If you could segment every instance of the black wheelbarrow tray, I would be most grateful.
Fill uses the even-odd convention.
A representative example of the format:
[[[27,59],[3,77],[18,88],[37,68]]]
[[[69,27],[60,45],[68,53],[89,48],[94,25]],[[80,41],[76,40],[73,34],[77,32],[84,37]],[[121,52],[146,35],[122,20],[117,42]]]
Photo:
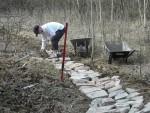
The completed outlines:
[[[132,55],[135,51],[136,50],[132,50],[128,45],[126,42],[105,42],[105,48],[107,53],[109,57],[108,59],[108,63],[111,64],[112,63],[112,59],[121,58],[122,58],[126,61],[124,62],[127,62],[128,57]]]

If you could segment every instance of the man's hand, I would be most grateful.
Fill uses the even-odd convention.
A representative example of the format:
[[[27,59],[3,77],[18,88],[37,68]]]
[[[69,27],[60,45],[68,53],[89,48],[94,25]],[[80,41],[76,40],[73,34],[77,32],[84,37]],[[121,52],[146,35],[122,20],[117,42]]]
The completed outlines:
[[[47,51],[45,49],[41,49],[40,52],[43,53]]]
[[[40,51],[41,57],[47,58],[49,56],[45,49],[41,49]]]

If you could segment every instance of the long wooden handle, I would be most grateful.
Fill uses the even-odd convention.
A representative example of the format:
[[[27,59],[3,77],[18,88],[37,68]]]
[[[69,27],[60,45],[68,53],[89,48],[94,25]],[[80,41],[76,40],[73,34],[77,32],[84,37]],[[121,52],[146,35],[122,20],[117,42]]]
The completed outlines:
[[[64,69],[64,66],[66,53],[66,47],[67,33],[68,27],[68,23],[66,23],[65,28],[65,35],[64,42],[63,55],[62,65],[61,76],[60,78],[62,82],[64,79],[64,71],[63,73]]]

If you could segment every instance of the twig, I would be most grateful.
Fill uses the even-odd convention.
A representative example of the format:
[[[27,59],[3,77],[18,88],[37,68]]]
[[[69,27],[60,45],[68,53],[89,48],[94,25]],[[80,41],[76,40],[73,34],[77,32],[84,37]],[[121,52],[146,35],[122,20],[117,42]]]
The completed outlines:
[[[23,89],[26,89],[31,88],[38,84],[39,83],[34,83],[36,84],[32,84],[28,86],[23,87]]]
[[[17,63],[29,57],[31,55],[29,54],[17,60],[15,63]]]

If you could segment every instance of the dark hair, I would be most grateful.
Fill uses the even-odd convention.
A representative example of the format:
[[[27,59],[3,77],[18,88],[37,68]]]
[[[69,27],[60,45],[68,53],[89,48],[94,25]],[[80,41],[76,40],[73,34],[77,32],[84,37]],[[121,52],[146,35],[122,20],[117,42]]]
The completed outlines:
[[[36,35],[36,38],[38,36],[39,32],[39,25],[35,25],[33,29],[33,31]]]

